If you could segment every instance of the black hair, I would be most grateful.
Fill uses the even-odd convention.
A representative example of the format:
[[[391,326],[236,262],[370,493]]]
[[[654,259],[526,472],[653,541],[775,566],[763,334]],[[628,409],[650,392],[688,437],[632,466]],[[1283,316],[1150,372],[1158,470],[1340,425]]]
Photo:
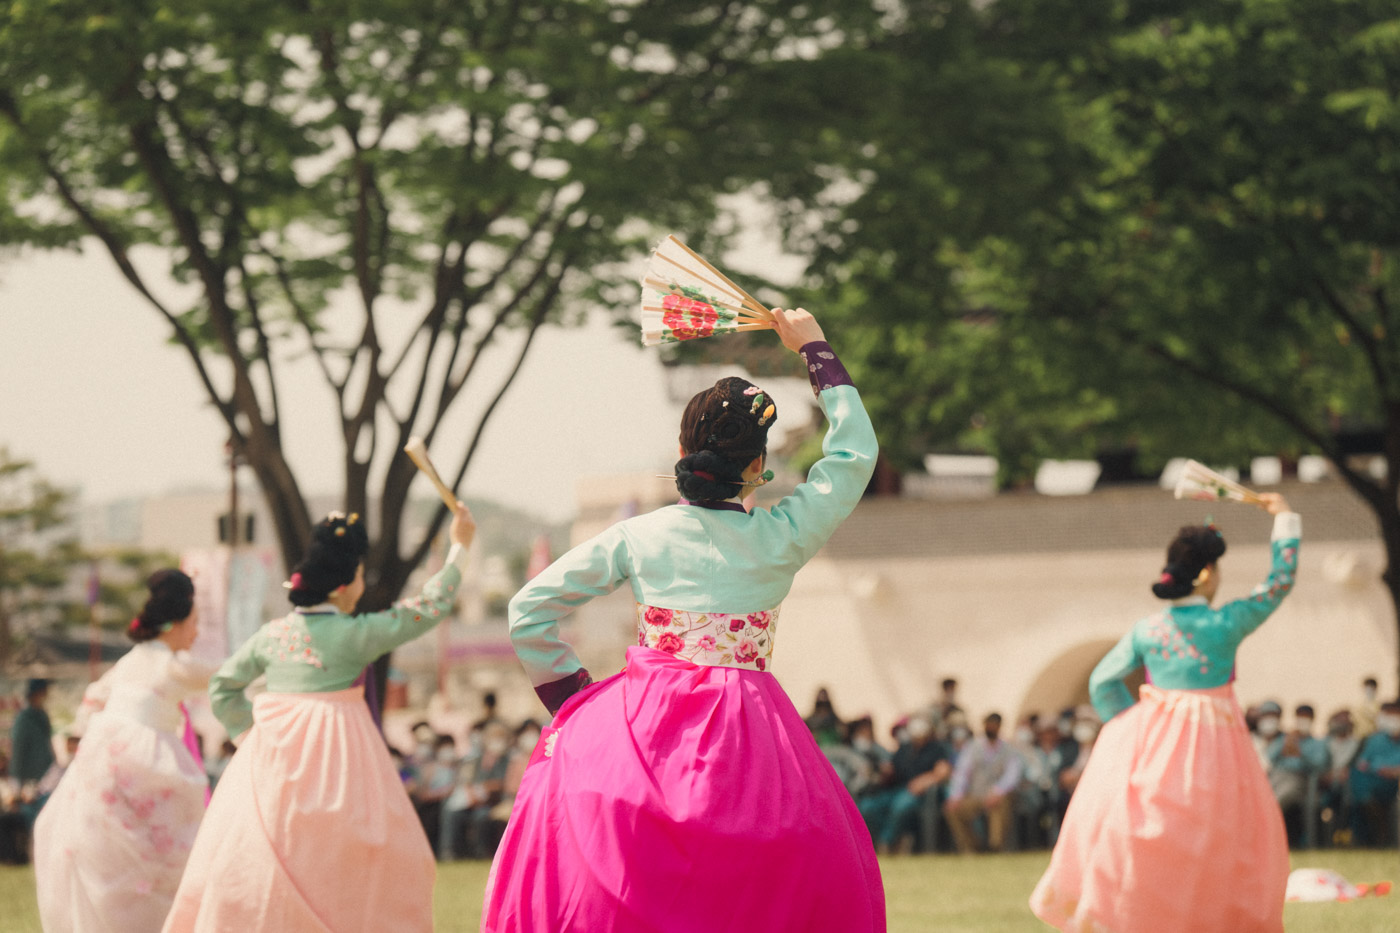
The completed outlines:
[[[331,513],[314,528],[311,543],[302,559],[293,569],[290,579],[289,599],[294,606],[313,606],[325,602],[332,591],[353,581],[369,545],[365,524],[358,514]]]
[[[191,578],[177,568],[157,569],[145,582],[150,594],[141,611],[127,628],[127,635],[133,641],[139,643],[155,639],[161,634],[165,626],[188,618],[193,610],[194,585]]]
[[[1194,588],[1195,581],[1203,569],[1215,563],[1226,552],[1226,544],[1222,536],[1214,526],[1192,525],[1182,527],[1168,548],[1166,565],[1158,579],[1152,586],[1152,592],[1160,599],[1178,599],[1190,595]]]
[[[776,419],[776,404],[772,398],[748,381],[737,377],[725,377],[712,387],[697,394],[689,401],[683,414],[679,440],[685,453],[675,466],[677,488],[682,497],[692,501],[722,500],[736,497],[743,489],[742,471],[754,460],[766,452],[768,430]]]

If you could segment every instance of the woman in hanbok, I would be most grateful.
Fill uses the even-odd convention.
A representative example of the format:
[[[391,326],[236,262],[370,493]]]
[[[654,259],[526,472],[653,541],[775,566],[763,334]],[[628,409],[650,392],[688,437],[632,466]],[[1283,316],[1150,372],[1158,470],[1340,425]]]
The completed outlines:
[[[1030,901],[1037,916],[1062,930],[1116,933],[1188,930],[1194,933],[1280,933],[1289,861],[1282,816],[1251,740],[1231,683],[1239,644],[1265,621],[1295,584],[1301,521],[1279,494],[1264,494],[1261,506],[1274,515],[1271,574],[1247,597],[1213,608],[1225,542],[1213,525],[1184,527],[1168,549],[1168,562],[1152,591],[1172,605],[1139,621],[1094,669],[1090,681],[1091,699],[1105,722],[1068,809],[1050,863]],[[1145,666],[1147,678],[1136,703],[1123,680]]]
[[[873,472],[878,443],[859,396],[811,314],[775,311],[782,343],[802,356],[829,426],[821,459],[794,493],[770,508],[746,512],[739,498],[765,480],[766,435],[777,414],[772,398],[743,379],[727,378],[692,398],[682,417],[677,504],[621,522],[572,550],[528,583],[509,605],[511,634],[520,659],[544,704],[555,714],[527,767],[488,882],[481,929],[487,933],[602,931],[621,933],[884,931],[884,894],[871,839],[856,807],[772,671],[779,608],[797,574],[857,504]],[[558,621],[578,606],[624,584],[635,598],[638,639],[621,672],[596,684],[558,633]]]
[[[137,644],[85,692],[76,730],[82,733],[79,749],[38,818],[34,838],[34,858],[40,917],[44,929],[56,933],[157,933],[166,919],[205,809],[207,778],[184,738],[188,723],[181,701],[205,690],[212,668],[191,659],[187,650],[195,639],[198,626],[192,579],[177,569],[159,570],[148,579],[149,600],[126,632]]]
[[[214,713],[240,745],[220,780],[165,927],[166,931],[313,933],[415,933],[432,930],[433,856],[383,739],[373,721],[356,678],[369,662],[438,625],[452,610],[475,526],[470,513],[459,501],[450,529],[451,545],[444,568],[426,583],[420,595],[382,612],[351,615],[364,590],[365,527],[359,516],[334,513],[316,526],[312,544],[288,582],[294,611],[261,627],[215,674],[209,687]],[[244,689],[264,674],[267,688],[250,703]]]

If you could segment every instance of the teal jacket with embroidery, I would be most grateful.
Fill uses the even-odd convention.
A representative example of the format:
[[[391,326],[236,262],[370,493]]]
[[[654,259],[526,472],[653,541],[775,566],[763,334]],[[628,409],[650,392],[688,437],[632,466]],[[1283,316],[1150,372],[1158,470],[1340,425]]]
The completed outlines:
[[[451,612],[466,560],[466,551],[454,543],[449,551],[446,565],[425,584],[419,596],[396,603],[390,610],[348,616],[328,604],[292,611],[288,616],[266,623],[226,660],[209,682],[212,711],[233,738],[239,736],[253,725],[252,704],[244,692],[259,676],[266,674],[268,691],[282,693],[320,693],[350,688],[366,666],[382,655],[432,629]]]
[[[1268,618],[1295,584],[1302,519],[1291,511],[1276,516],[1272,537],[1272,563],[1269,577],[1248,596],[1213,609],[1202,596],[1176,600],[1171,607],[1140,620],[1096,666],[1090,678],[1090,697],[1095,708],[1105,722],[1136,702],[1123,679],[1144,665],[1153,684],[1164,689],[1209,689],[1230,682],[1239,645]]]
[[[582,604],[627,583],[639,604],[693,612],[745,613],[776,608],[788,594],[797,571],[811,559],[860,500],[873,473],[878,447],[875,432],[854,385],[819,382],[820,363],[812,360],[813,383],[830,426],[823,443],[823,457],[810,469],[807,481],[771,508],[720,510],[688,504],[671,505],[618,523],[570,551],[533,579],[509,602],[510,637],[523,666],[548,708],[554,711],[567,693],[582,686],[587,675],[573,649],[559,637],[558,621]],[[821,359],[834,370],[839,364],[823,342]],[[568,684],[552,694],[551,684]]]

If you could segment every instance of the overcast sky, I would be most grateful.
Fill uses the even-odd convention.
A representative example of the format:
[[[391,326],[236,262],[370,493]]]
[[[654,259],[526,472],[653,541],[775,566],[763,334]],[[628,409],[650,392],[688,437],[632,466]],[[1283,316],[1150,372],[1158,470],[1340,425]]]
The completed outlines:
[[[124,280],[104,253],[92,248],[87,254],[25,252],[0,254],[0,442],[13,456],[33,461],[45,478],[78,489],[88,503],[194,488],[227,488],[223,448],[227,437],[184,350],[169,343],[170,327]],[[544,518],[562,520],[575,514],[575,485],[580,476],[668,468],[673,461],[679,407],[667,399],[657,350],[643,348],[601,320],[581,328],[548,328],[539,335],[514,386],[494,415],[466,481],[466,493],[525,507]],[[306,494],[340,492],[340,445],[329,392],[310,357],[283,365],[284,446]],[[477,421],[475,408],[455,409],[434,447],[434,458],[441,472],[453,470]],[[476,399],[488,398],[512,358],[497,350],[490,379],[481,381]]]

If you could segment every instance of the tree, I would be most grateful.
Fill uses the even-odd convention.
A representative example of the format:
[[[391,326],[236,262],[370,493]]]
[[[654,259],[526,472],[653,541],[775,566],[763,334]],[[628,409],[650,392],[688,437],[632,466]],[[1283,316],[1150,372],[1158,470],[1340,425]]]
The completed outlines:
[[[843,308],[843,352],[872,384],[907,458],[934,442],[983,446],[1014,464],[1129,443],[1158,463],[1171,451],[1225,462],[1261,452],[1320,452],[1377,517],[1389,559],[1384,578],[1400,614],[1400,342],[1392,304],[1400,268],[1400,203],[1395,154],[1400,151],[1400,24],[1392,4],[1371,0],[1203,0],[1111,5],[1038,0],[1002,0],[994,4],[940,4],[942,20],[910,14],[859,53],[894,79],[884,96],[863,95],[867,147],[832,160],[859,190],[835,208],[813,243],[815,288]],[[1386,475],[1377,480],[1352,457],[1357,431],[1374,433]],[[942,56],[899,54],[909,47],[945,49]],[[904,105],[920,92],[928,103],[919,111]]]
[[[45,480],[30,462],[13,458],[5,448],[0,447],[0,668],[22,659],[33,635],[58,632],[74,626],[90,624],[94,618],[106,628],[122,626],[139,611],[146,594],[144,579],[156,566],[172,564],[169,555],[122,548],[101,556],[85,551],[77,541],[71,511],[71,496]],[[87,582],[97,583],[95,592],[88,591]]]
[[[830,13],[843,3],[565,2],[270,0],[25,0],[0,11],[0,178],[8,196],[0,207],[0,243],[71,246],[93,237],[170,328],[270,505],[280,550],[288,564],[300,557],[311,528],[299,481],[284,455],[279,371],[289,353],[312,353],[334,396],[342,436],[346,509],[366,513],[375,500],[384,520],[367,561],[367,607],[387,604],[425,553],[447,514],[440,509],[419,540],[405,541],[399,519],[415,472],[399,451],[414,433],[430,443],[470,390],[490,401],[448,479],[460,485],[491,413],[510,385],[540,326],[599,302],[633,302],[635,286],[619,263],[666,227],[699,230],[715,217],[714,195],[738,186],[785,153],[762,119],[765,94],[841,38]],[[155,247],[170,258],[170,271],[198,295],[187,307],[165,298],[132,259],[139,247]],[[477,387],[478,365],[489,347],[509,344],[515,365],[498,385]]]

